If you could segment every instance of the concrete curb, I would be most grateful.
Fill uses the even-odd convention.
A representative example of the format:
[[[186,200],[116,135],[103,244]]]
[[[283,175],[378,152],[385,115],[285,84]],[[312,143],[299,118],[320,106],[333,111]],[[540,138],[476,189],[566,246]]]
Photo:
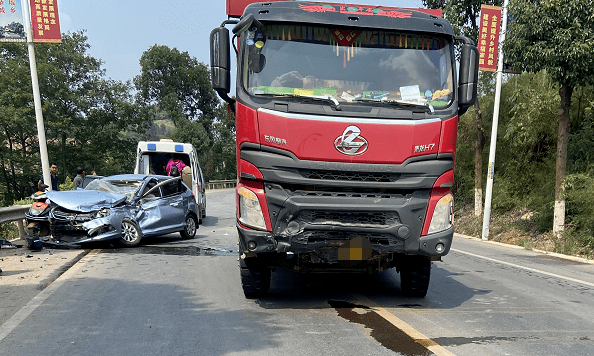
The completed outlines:
[[[527,249],[521,246],[503,243],[489,240],[485,241],[480,238],[475,237],[461,234],[455,232],[455,236],[467,239],[488,243],[497,245],[502,247],[506,247],[525,250],[532,251],[560,258],[588,264],[594,265],[594,260],[591,260],[579,257],[567,255],[536,249]]]
[[[83,250],[73,258],[72,258],[61,266],[57,268],[54,272],[39,284],[39,289],[43,290],[46,288],[63,274],[89,253],[89,252],[93,250],[87,249],[88,250]]]

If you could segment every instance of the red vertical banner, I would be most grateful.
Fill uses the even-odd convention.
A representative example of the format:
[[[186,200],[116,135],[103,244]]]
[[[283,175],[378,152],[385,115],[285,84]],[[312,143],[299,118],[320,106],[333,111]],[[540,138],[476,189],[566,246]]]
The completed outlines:
[[[59,23],[57,0],[30,0],[31,17],[33,38],[33,42],[57,43],[61,43],[61,35]]]
[[[487,5],[481,5],[480,24],[478,39],[479,61],[479,70],[494,72],[496,72],[497,64],[499,41],[502,8],[500,7]]]

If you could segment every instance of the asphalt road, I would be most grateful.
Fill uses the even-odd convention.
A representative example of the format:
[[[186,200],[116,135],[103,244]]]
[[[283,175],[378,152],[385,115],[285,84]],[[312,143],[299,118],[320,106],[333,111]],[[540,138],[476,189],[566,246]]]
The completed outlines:
[[[424,299],[405,298],[400,294],[398,274],[392,270],[376,275],[304,275],[281,269],[273,272],[270,295],[263,299],[247,300],[242,295],[237,264],[233,189],[208,192],[208,215],[194,240],[181,240],[177,234],[146,240],[140,247],[128,249],[96,249],[83,258],[41,292],[0,327],[0,355],[12,355],[363,355],[594,355],[594,265],[582,260],[565,258],[456,236],[450,255],[433,265],[429,292]]]

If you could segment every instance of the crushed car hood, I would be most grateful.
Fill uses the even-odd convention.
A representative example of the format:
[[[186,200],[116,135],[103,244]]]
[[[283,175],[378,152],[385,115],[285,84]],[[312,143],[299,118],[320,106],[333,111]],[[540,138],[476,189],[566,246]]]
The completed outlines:
[[[47,191],[47,198],[53,203],[68,210],[84,212],[88,212],[96,210],[100,208],[111,207],[116,205],[126,200],[126,195],[93,190],[76,190],[72,191]]]

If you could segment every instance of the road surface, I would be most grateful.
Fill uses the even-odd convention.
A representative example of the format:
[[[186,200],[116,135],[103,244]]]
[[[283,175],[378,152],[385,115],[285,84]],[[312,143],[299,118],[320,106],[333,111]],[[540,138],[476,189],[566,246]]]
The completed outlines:
[[[140,247],[124,249],[94,249],[33,298],[0,327],[0,355],[213,355],[494,355],[594,355],[594,265],[584,260],[562,258],[548,254],[456,236],[451,252],[440,262],[433,263],[429,292],[425,298],[404,298],[400,292],[398,274],[393,270],[374,275],[352,275],[346,274],[304,275],[278,268],[272,275],[270,295],[265,298],[248,300],[242,294],[237,266],[234,189],[208,191],[208,213],[194,240],[183,240],[176,234],[144,241]]]

